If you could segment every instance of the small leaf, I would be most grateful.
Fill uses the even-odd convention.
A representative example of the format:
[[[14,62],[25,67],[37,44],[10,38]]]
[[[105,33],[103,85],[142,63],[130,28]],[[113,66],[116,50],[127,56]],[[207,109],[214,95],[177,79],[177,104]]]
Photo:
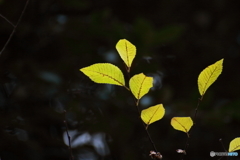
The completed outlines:
[[[125,86],[125,82],[123,74],[120,69],[116,66],[112,64],[108,63],[99,63],[80,69],[80,71],[81,71],[93,81],[96,83],[115,84],[113,85]]]
[[[153,79],[152,77],[148,77],[146,76],[142,73],[135,75],[130,79],[129,84],[131,91],[135,97],[135,98],[139,100],[140,99],[146,94],[148,93],[150,89],[153,85]]]
[[[153,106],[146,109],[142,110],[141,114],[141,118],[144,122],[146,125],[147,123],[146,130],[149,124],[150,126],[150,124],[155,122],[159,120],[164,116],[165,112],[165,110],[162,104],[158,104],[158,105]]]
[[[135,57],[136,53],[136,47],[131,43],[127,40],[125,39],[121,39],[121,41],[120,39],[116,45],[116,48],[120,56],[128,68],[128,73],[130,70],[130,69],[132,62]]]
[[[187,133],[187,134],[189,138],[189,134],[188,133],[191,128],[193,124],[193,122],[191,118],[192,117],[173,117],[171,120],[171,125],[172,125],[174,129],[182,131],[186,133]]]
[[[224,59],[222,59],[204,69],[200,74],[198,78],[198,85],[199,91],[201,96],[203,96],[207,90],[217,79],[220,74],[221,74],[223,66],[222,65]]]
[[[229,152],[234,152],[232,151],[240,150],[240,137],[233,139],[230,143],[229,148]]]

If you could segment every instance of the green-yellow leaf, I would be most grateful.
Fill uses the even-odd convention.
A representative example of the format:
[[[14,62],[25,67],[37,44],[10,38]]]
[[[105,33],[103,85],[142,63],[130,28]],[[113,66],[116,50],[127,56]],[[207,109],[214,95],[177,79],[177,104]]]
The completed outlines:
[[[128,68],[130,68],[133,60],[135,58],[136,52],[136,47],[131,43],[127,40],[125,39],[121,39],[121,41],[120,39],[116,45],[116,48],[120,56]]]
[[[203,96],[209,87],[216,81],[218,77],[221,73],[223,68],[223,60],[225,59],[222,59],[204,69],[200,74],[198,78],[198,85],[199,91],[201,96]]]
[[[171,125],[172,125],[174,129],[185,132],[185,134],[186,132],[189,138],[189,134],[188,133],[191,128],[193,124],[193,122],[191,118],[192,117],[173,117],[171,120]]]
[[[135,75],[130,79],[129,84],[131,91],[135,97],[137,99],[141,99],[144,95],[148,93],[150,89],[153,85],[153,79],[152,77],[148,77],[146,76],[142,73]]]
[[[159,120],[164,116],[165,112],[165,110],[162,104],[158,104],[158,105],[153,106],[146,109],[142,110],[141,114],[141,118],[146,125],[147,125],[146,130],[149,124],[150,126],[150,124]]]
[[[240,150],[240,137],[233,139],[230,143],[229,148],[229,152],[234,152],[232,151]]]
[[[81,71],[93,81],[96,83],[115,84],[113,85],[125,86],[125,82],[123,74],[120,69],[116,66],[112,64],[108,63],[99,63],[80,69],[80,71]]]

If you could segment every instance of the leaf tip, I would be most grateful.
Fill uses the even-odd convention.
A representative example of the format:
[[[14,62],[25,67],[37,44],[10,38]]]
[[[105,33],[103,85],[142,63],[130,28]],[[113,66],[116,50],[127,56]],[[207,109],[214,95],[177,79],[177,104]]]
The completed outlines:
[[[132,44],[132,43],[125,39],[120,39],[117,43],[115,47],[119,54],[122,60],[123,60],[127,67],[127,71],[130,72],[130,68],[134,58],[135,58],[136,53],[136,49],[135,45]]]

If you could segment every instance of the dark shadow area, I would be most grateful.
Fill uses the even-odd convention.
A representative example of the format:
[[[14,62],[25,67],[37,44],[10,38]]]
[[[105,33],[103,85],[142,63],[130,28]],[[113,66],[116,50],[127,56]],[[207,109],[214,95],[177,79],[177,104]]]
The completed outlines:
[[[140,105],[142,109],[162,102],[167,112],[163,119],[149,126],[149,131],[156,146],[163,156],[163,160],[181,159],[181,155],[175,151],[184,148],[187,138],[185,133],[174,130],[170,123],[171,117],[186,116],[193,116],[200,96],[198,91],[197,80],[198,76],[203,69],[224,57],[223,71],[217,81],[209,88],[199,108],[196,120],[197,124],[192,130],[189,146],[184,160],[217,159],[221,157],[210,158],[210,151],[224,152],[220,139],[227,150],[232,139],[240,136],[240,11],[240,3],[236,0],[216,0],[212,1],[204,0],[189,1],[185,0],[175,1],[151,0],[147,1],[139,0],[100,0],[30,0],[22,20],[9,44],[0,57],[0,160],[68,160],[70,156],[65,121],[67,122],[71,141],[74,160],[141,160],[151,159],[148,152],[153,149],[141,123],[131,94],[124,87],[94,83],[78,69],[97,63],[111,63],[119,67],[125,73],[126,83],[129,79],[123,62],[116,51],[115,46],[119,39],[127,39],[137,47],[137,54],[131,69],[131,76],[142,72],[147,75],[154,77],[156,83],[149,93],[142,99]],[[0,0],[0,14],[4,16],[15,25],[23,9],[26,1],[6,0]],[[13,28],[6,20],[0,17],[0,50],[4,46]],[[239,157],[228,157],[228,159],[240,159]]]

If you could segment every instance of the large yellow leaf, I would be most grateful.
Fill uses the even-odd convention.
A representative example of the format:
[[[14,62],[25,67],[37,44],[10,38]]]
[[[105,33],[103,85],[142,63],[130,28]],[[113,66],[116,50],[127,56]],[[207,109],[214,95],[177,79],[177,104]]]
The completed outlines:
[[[198,78],[198,86],[201,97],[202,96],[204,95],[206,91],[210,86],[211,85],[215,82],[219,75],[221,74],[223,66],[222,65],[224,59],[222,59],[204,69],[200,74]]]
[[[135,57],[136,53],[136,47],[131,43],[127,40],[125,39],[121,39],[121,41],[120,39],[116,45],[116,48],[120,56],[128,68],[128,72],[129,72],[132,62]]]
[[[187,134],[189,138],[189,134],[188,133],[191,128],[193,124],[193,122],[191,118],[192,117],[173,117],[171,120],[171,125],[172,125],[174,129],[182,131],[186,133],[187,133]]]
[[[165,112],[165,110],[162,104],[158,104],[158,105],[153,106],[146,109],[142,110],[141,114],[141,118],[147,126],[146,128],[146,130],[149,124],[150,126],[150,124],[159,120],[164,116]]]
[[[232,151],[240,150],[240,137],[233,139],[230,143],[229,148],[229,152],[234,152]]]
[[[130,79],[129,84],[131,91],[135,97],[137,99],[141,99],[141,97],[148,93],[150,89],[153,85],[153,79],[152,77],[148,77],[146,76],[142,73],[135,75]]]
[[[80,69],[80,71],[81,71],[93,81],[97,83],[113,84],[123,86],[125,86],[125,82],[123,74],[120,69],[116,66],[112,64],[108,63],[99,63]]]

